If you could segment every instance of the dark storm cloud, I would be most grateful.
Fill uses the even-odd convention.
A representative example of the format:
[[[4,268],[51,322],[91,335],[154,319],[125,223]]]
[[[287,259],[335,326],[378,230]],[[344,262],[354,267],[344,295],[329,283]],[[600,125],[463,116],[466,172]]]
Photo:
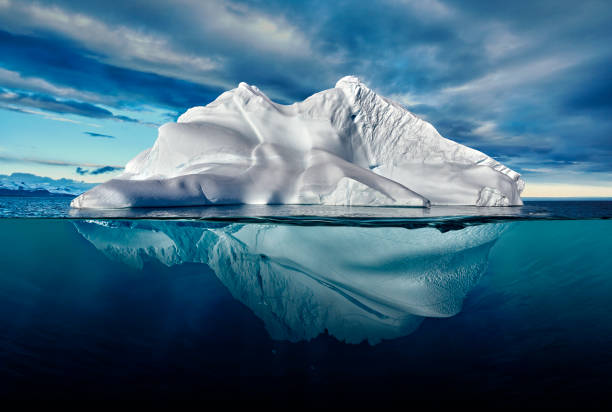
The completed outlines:
[[[46,91],[52,100],[29,99],[29,103],[103,116],[99,106],[136,109],[142,105],[160,106],[179,113],[191,106],[207,104],[225,89],[244,81],[255,84],[278,101],[288,103],[333,85],[339,77],[356,73],[377,91],[392,97],[433,123],[445,136],[473,146],[520,168],[535,170],[537,165],[552,163],[558,167],[579,167],[564,161],[578,160],[582,171],[596,173],[612,170],[612,71],[612,49],[608,48],[612,38],[612,7],[608,1],[499,1],[453,0],[353,2],[250,1],[218,2],[185,1],[179,8],[169,2],[135,0],[107,6],[106,2],[61,0],[43,4],[22,2],[0,11],[0,22],[5,31],[0,33],[1,68],[20,73],[24,78],[39,77],[54,85],[90,93],[92,97],[56,96]],[[75,29],[58,23],[81,16]],[[81,101],[83,105],[63,106],[68,101]],[[34,87],[21,92],[43,93]]]

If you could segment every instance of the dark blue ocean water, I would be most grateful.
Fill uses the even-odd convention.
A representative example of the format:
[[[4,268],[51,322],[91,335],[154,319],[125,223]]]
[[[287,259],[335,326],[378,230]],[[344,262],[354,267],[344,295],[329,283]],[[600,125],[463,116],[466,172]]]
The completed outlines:
[[[370,210],[366,216],[356,209],[323,213],[302,207],[299,219],[267,208],[258,214],[190,210],[195,216],[174,219],[168,211],[148,211],[149,217],[124,216],[88,218],[59,213],[65,218],[0,218],[0,398],[45,399],[49,398],[224,399],[229,401],[264,399],[279,405],[364,404],[400,400],[406,405],[468,402],[477,406],[596,406],[612,401],[612,225],[609,202],[568,204],[528,204],[525,211],[503,210],[483,216],[433,211],[430,216],[415,216],[401,209]],[[55,203],[50,207],[65,211],[65,204]]]

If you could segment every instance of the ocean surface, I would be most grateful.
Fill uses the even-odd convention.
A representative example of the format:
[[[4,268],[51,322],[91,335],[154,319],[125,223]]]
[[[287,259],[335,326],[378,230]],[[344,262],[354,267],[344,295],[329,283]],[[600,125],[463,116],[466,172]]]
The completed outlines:
[[[523,208],[350,208],[295,206],[257,206],[91,211],[70,211],[68,198],[0,198],[0,399],[98,399],[119,398],[157,400],[189,399],[239,401],[265,400],[276,405],[375,405],[398,399],[406,406],[467,403],[476,406],[601,406],[612,399],[612,201],[528,201]]]

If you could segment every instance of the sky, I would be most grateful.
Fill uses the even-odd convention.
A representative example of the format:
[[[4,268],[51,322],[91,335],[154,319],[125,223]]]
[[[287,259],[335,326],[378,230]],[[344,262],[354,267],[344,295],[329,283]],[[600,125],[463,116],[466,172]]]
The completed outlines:
[[[318,91],[331,88],[339,78],[352,73],[381,95],[392,98],[434,125],[446,137],[482,151],[521,173],[528,184],[524,196],[612,196],[612,3],[608,1],[387,0],[381,1],[279,1],[126,0],[119,2],[72,0],[44,1],[0,0],[0,174],[23,172],[99,183],[119,173],[126,162],[155,142],[158,125],[174,120],[189,107],[207,104],[224,91],[236,87],[240,81],[255,85],[277,102],[287,104],[301,100]]]

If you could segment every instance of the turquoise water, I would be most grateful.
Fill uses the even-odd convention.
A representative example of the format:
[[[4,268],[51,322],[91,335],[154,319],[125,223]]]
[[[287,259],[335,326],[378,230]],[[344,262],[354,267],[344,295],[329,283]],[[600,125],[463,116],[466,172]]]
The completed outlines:
[[[5,398],[117,398],[288,399],[316,405],[322,402],[379,402],[392,399],[451,404],[461,400],[478,401],[480,405],[599,405],[610,400],[612,376],[612,255],[612,221],[604,219],[523,219],[454,223],[420,218],[421,226],[386,218],[380,227],[367,218],[367,224],[320,221],[210,219],[0,219],[0,397]]]

